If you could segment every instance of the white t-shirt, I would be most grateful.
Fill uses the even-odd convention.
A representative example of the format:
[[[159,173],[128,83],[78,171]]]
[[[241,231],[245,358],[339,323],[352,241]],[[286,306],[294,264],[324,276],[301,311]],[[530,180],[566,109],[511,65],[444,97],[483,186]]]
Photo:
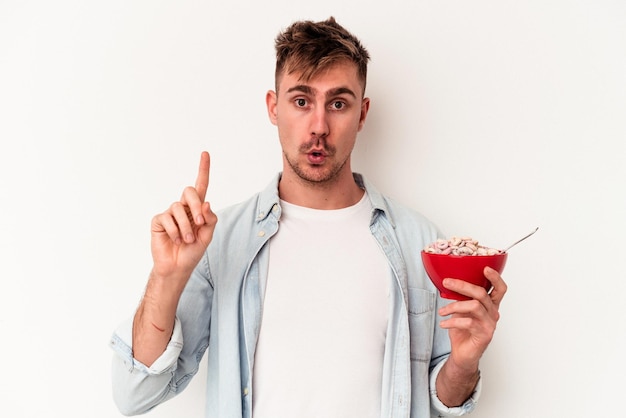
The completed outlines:
[[[362,200],[354,206],[337,210],[318,210],[296,206],[283,201],[279,232],[270,240],[270,260],[259,339],[256,350],[253,374],[253,418],[311,418],[380,417],[383,362],[389,305],[390,267],[369,229],[372,207],[365,194]]]

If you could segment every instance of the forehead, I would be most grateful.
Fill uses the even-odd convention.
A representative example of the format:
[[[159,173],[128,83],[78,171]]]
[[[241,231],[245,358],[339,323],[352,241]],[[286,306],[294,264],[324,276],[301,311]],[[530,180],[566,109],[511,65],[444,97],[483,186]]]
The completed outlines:
[[[309,87],[313,90],[323,92],[343,87],[348,88],[354,92],[359,98],[363,93],[363,84],[360,79],[358,71],[357,65],[351,62],[343,61],[331,65],[326,68],[321,70],[308,79],[304,79],[303,72],[285,72],[280,78],[277,87],[279,92],[286,92],[294,86],[305,86]]]

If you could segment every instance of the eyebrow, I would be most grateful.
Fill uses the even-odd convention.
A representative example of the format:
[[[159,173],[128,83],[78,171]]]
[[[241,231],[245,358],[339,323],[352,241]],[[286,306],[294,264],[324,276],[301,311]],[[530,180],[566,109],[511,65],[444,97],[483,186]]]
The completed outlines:
[[[352,96],[352,97],[356,99],[357,97],[355,93],[350,89],[346,87],[340,87],[331,90],[327,92],[326,96],[328,97],[331,96],[335,96],[343,94],[347,94]]]
[[[355,93],[350,89],[346,87],[339,87],[330,90],[326,93],[326,97],[329,97],[344,94],[348,94],[356,99],[357,97]],[[290,93],[296,91],[311,95],[315,95],[314,90],[310,86],[304,85],[297,85],[288,89],[286,93]]]
[[[297,92],[301,92],[307,94],[313,95],[313,91],[309,86],[305,85],[297,85],[293,87],[292,87],[287,90],[287,93],[290,93],[295,91]]]

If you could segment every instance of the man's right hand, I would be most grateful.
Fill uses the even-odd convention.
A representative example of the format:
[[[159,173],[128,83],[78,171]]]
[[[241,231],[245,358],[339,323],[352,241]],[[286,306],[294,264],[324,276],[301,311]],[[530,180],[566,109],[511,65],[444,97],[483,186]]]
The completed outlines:
[[[186,281],[197,264],[211,241],[217,220],[216,216],[212,211],[209,203],[205,199],[209,183],[210,159],[208,152],[202,152],[198,174],[195,186],[185,188],[180,200],[174,203],[164,212],[154,217],[151,224],[151,250],[154,264],[152,274],[161,278],[168,278]]]
[[[195,187],[188,187],[184,190],[180,201],[173,203],[167,211],[154,217],[151,224],[151,247],[154,265],[143,298],[134,318],[133,329],[133,356],[149,367],[165,350],[173,330],[177,306],[184,288],[192,273],[212,239],[217,219],[205,199],[209,181],[210,159],[208,152],[202,152],[201,160]]]

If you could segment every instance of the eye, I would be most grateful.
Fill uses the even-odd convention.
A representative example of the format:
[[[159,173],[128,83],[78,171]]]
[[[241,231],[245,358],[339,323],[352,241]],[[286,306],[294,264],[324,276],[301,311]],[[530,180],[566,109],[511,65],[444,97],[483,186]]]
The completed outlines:
[[[336,101],[331,104],[331,108],[334,110],[341,110],[346,107],[346,104],[342,101]]]
[[[302,98],[297,98],[299,99],[295,99],[295,101],[294,101],[297,107],[304,107],[308,104],[307,103],[306,99]]]

